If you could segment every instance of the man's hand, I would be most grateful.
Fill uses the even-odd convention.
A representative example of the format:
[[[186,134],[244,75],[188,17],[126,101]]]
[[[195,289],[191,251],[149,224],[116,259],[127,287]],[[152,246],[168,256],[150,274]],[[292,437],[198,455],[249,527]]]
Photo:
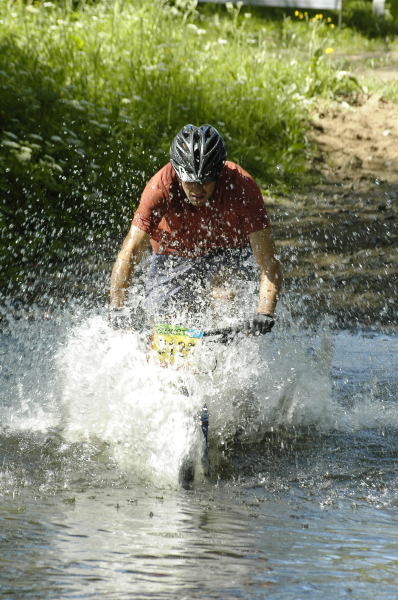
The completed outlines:
[[[110,326],[116,329],[123,329],[127,330],[133,328],[132,316],[130,310],[126,308],[110,308],[108,315],[108,319]]]
[[[117,308],[114,307],[109,309],[108,317],[108,321],[111,327],[120,330],[127,330],[139,332],[143,332],[148,325],[146,314],[142,307],[139,306],[134,308],[128,307],[130,308],[125,307]]]
[[[272,315],[266,314],[257,313],[250,319],[246,323],[246,331],[251,334],[258,335],[264,334],[270,332],[275,323],[274,317]]]

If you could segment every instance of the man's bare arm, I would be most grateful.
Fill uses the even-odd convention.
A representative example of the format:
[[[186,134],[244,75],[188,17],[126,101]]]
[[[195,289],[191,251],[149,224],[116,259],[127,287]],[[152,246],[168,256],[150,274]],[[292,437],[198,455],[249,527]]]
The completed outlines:
[[[110,289],[110,304],[112,308],[122,308],[125,300],[127,289],[129,285],[135,268],[141,260],[143,253],[149,242],[149,235],[134,225],[132,225],[123,243],[118,255],[112,271]]]
[[[260,287],[259,300],[257,308],[257,313],[273,315],[275,309],[282,284],[282,270],[281,265],[275,254],[275,247],[270,228],[255,232],[249,235],[249,241],[260,270]]]

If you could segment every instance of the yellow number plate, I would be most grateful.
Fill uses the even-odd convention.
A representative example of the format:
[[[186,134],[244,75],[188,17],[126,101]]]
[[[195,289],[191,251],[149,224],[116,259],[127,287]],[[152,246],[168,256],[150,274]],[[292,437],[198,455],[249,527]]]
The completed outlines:
[[[176,360],[184,360],[195,345],[197,344],[198,338],[191,337],[184,335],[160,333],[155,332],[152,336],[151,341],[151,347],[157,354],[163,366],[173,365]]]

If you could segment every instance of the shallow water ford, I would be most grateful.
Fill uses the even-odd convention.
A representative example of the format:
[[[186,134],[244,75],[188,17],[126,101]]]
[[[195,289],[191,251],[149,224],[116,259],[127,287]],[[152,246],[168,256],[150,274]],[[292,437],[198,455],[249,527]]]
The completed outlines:
[[[330,330],[326,325],[313,332],[285,326],[261,339],[238,338],[228,347],[217,345],[199,351],[189,372],[163,369],[147,359],[145,343],[134,334],[112,331],[100,315],[67,315],[64,310],[50,319],[10,320],[2,335],[0,507],[0,599],[29,599],[100,598],[120,600],[135,598],[274,599],[392,599],[398,597],[398,357],[398,336],[394,333]],[[205,398],[210,412],[210,452],[212,471],[209,480],[198,474],[192,489],[183,489],[178,482],[179,467],[188,450],[199,457],[203,445],[196,416]],[[182,378],[190,396],[182,391]]]

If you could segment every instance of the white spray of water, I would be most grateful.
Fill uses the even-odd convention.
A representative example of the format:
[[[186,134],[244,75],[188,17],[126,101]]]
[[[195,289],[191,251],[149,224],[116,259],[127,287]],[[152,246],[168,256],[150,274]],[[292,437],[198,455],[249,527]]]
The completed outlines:
[[[338,423],[338,429],[346,431],[356,431],[366,429],[398,429],[397,395],[398,351],[398,336],[367,332],[348,333],[344,331],[334,336],[334,344],[335,368],[342,379],[341,386],[343,395],[345,391],[344,403],[345,409],[341,414]]]
[[[186,369],[163,368],[147,357],[147,342],[134,333],[114,331],[101,316],[89,317],[65,312],[54,320],[10,321],[10,332],[4,336],[1,378],[2,401],[0,406],[2,426],[10,432],[45,432],[56,428],[68,442],[99,441],[119,468],[135,477],[163,486],[177,486],[179,468],[186,454],[201,457],[203,442],[198,416],[204,403],[208,406],[210,417],[210,444],[213,449],[238,435],[240,440],[249,444],[262,439],[265,433],[279,427],[295,428],[313,426],[320,431],[334,429],[346,431],[378,427],[398,427],[398,413],[391,373],[397,370],[397,339],[391,336],[368,338],[363,334],[329,333],[326,327],[319,327],[320,334],[309,335],[281,321],[271,334],[256,339],[240,335],[229,345],[204,342],[198,345]],[[338,392],[334,393],[331,373],[337,370],[341,373]],[[352,384],[353,394],[346,393]]]
[[[54,347],[57,337],[57,325],[49,321],[26,319],[14,320],[10,318],[8,331],[1,335],[0,391],[0,421],[3,428],[14,432],[23,431],[41,432],[57,426],[59,422],[59,408],[57,394],[54,383],[57,376],[53,361]]]
[[[59,361],[64,374],[63,401],[67,413],[64,434],[68,440],[76,440],[96,438],[109,444],[109,451],[121,468],[134,473],[140,478],[164,485],[175,485],[178,480],[179,467],[187,452],[199,452],[202,445],[198,424],[199,406],[193,397],[187,398],[182,389],[176,372],[171,369],[166,369],[148,358],[146,345],[136,334],[112,330],[100,317],[94,317],[79,327],[59,354]]]
[[[320,427],[331,427],[335,424],[336,407],[332,405],[328,367],[330,352],[318,357],[316,368],[312,357],[308,357],[301,343],[279,340],[275,337],[253,338],[241,335],[230,345],[201,342],[189,360],[189,367],[184,369],[163,368],[154,360],[148,360],[147,343],[135,334],[112,330],[101,317],[95,317],[76,328],[58,355],[58,361],[63,374],[63,403],[66,411],[64,433],[69,441],[97,438],[109,444],[109,451],[121,468],[160,485],[177,485],[179,466],[188,452],[199,458],[204,445],[198,416],[204,403],[208,406],[210,417],[210,443],[216,445],[239,434],[240,439],[249,443],[258,439],[268,430],[281,425],[296,426],[315,423]]]

